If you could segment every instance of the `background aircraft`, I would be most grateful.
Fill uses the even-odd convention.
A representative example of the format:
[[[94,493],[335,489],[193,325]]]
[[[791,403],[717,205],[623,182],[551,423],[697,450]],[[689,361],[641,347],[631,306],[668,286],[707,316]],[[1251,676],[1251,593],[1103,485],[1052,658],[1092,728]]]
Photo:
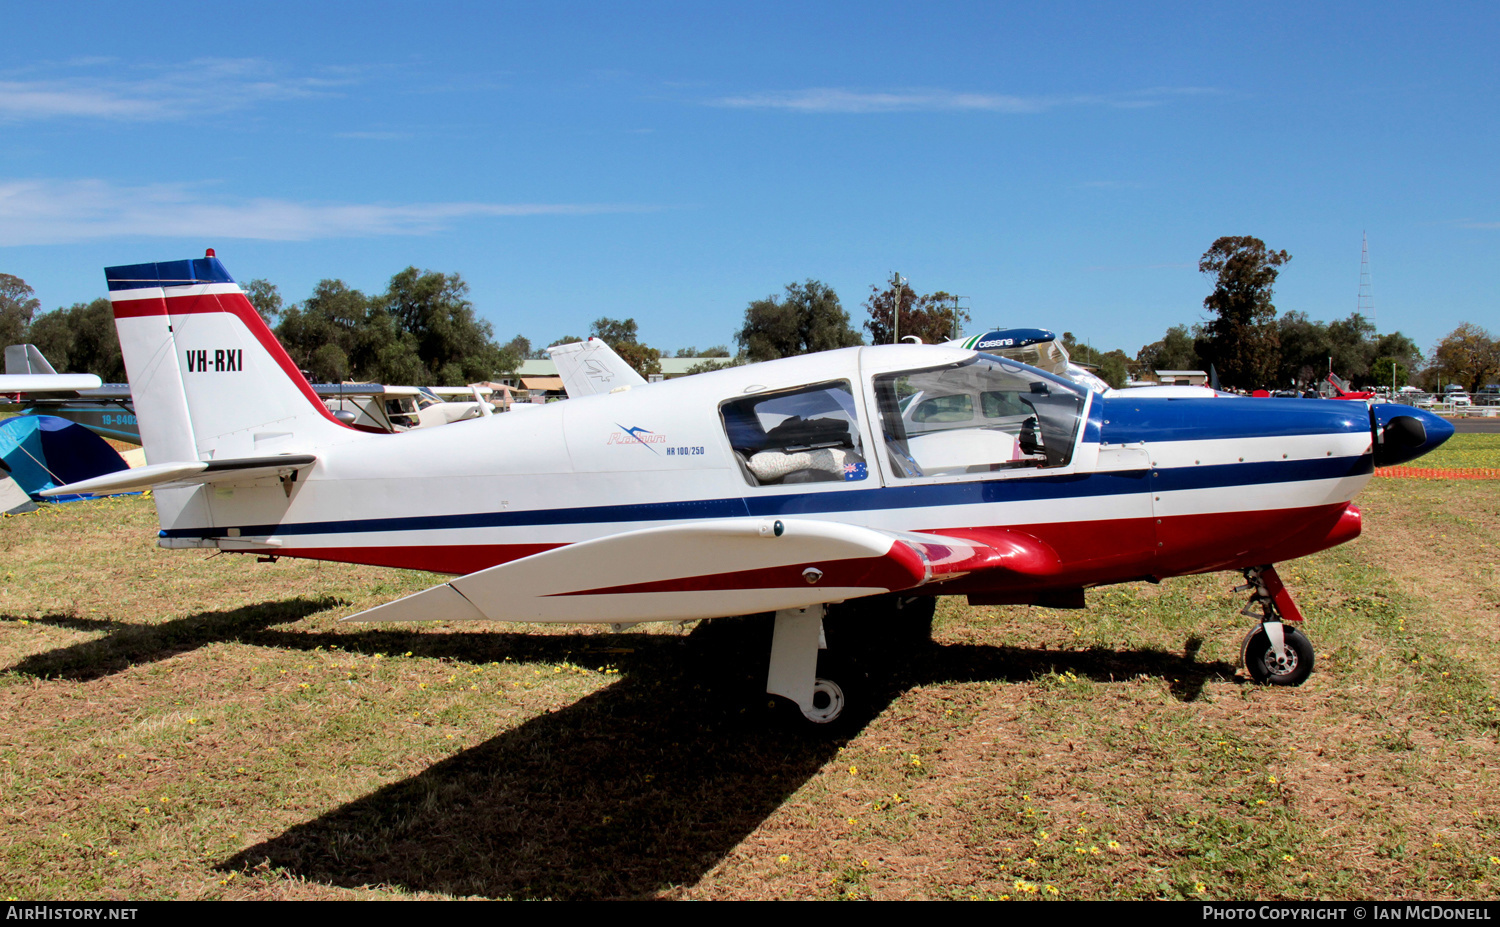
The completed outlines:
[[[13,394],[12,401],[0,404],[0,413],[12,412],[24,415],[48,415],[73,421],[102,437],[139,445],[141,441],[130,387],[125,384],[101,384],[99,377],[89,374],[58,374],[35,345],[25,344],[5,347],[5,374],[0,377],[0,395]],[[357,429],[385,434],[492,415],[491,388],[478,386],[452,387],[391,386],[375,383],[312,384],[312,389],[337,419]]]
[[[1315,656],[1306,636],[1282,623],[1302,620],[1273,565],[1351,540],[1362,525],[1352,499],[1378,464],[1411,459],[1447,440],[1453,428],[1432,414],[1402,406],[1148,395],[1093,390],[1048,371],[957,346],[899,345],[851,348],[717,371],[438,428],[377,437],[346,427],[324,407],[212,252],[205,259],[109,268],[106,273],[149,466],[60,488],[61,493],[155,486],[162,547],[203,548],[436,570],[458,577],[348,620],[497,620],[612,623],[776,612],[766,690],[793,700],[810,721],[830,722],[843,712],[842,688],[817,670],[820,649],[842,645],[823,634],[828,605],[900,592],[902,603],[939,594],[967,594],[971,603],[1082,607],[1089,587],[1199,572],[1243,570],[1255,625],[1243,644],[1247,670],[1258,681],[1294,686],[1308,677]]]

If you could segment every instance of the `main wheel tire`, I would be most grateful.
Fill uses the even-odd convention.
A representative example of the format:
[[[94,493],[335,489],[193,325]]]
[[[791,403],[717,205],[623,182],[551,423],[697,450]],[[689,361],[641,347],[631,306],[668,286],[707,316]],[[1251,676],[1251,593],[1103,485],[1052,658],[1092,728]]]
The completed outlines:
[[[842,716],[845,706],[845,697],[842,689],[837,683],[825,678],[815,679],[813,705],[811,709],[802,711],[803,716],[809,721],[815,724],[828,724],[836,721]]]
[[[1245,639],[1243,649],[1245,666],[1253,681],[1262,684],[1281,686],[1300,686],[1311,674],[1314,667],[1314,651],[1310,642],[1302,632],[1295,628],[1283,624],[1284,660],[1278,661],[1273,654],[1270,641],[1263,624],[1253,629]]]

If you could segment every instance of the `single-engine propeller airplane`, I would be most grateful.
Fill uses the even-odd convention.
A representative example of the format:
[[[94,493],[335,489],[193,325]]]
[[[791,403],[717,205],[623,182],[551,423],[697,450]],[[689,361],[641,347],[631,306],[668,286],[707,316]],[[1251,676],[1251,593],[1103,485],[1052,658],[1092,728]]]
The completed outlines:
[[[791,699],[811,722],[830,722],[844,710],[842,687],[816,673],[827,605],[866,597],[966,595],[971,603],[1082,607],[1087,587],[1211,571],[1243,571],[1255,625],[1242,644],[1247,671],[1260,683],[1299,685],[1312,669],[1314,649],[1293,624],[1303,620],[1273,565],[1348,541],[1361,531],[1360,512],[1351,502],[1379,465],[1415,458],[1445,441],[1453,427],[1429,413],[1398,405],[1241,399],[1193,389],[1188,395],[1096,390],[1013,360],[947,344],[856,347],[717,371],[549,404],[526,415],[495,416],[397,434],[369,434],[346,427],[328,412],[211,250],[204,259],[110,267],[106,275],[149,466],[58,488],[57,494],[154,487],[163,548],[206,548],[440,571],[457,578],[345,619],[359,621],[482,620],[623,624],[776,612],[766,690]]]

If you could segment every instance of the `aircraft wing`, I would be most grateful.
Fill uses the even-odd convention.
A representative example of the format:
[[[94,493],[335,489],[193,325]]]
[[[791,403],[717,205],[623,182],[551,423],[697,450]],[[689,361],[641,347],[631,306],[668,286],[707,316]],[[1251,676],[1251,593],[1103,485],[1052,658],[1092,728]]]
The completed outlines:
[[[618,388],[644,385],[648,382],[602,341],[591,337],[588,341],[551,346],[547,350],[555,365],[569,398],[612,392]]]
[[[40,495],[48,497],[72,494],[105,494],[129,492],[169,483],[184,485],[229,481],[241,481],[289,475],[313,465],[317,458],[312,455],[280,455],[263,457],[162,463],[117,472],[41,491]]]
[[[344,619],[358,621],[481,620],[599,623],[694,619],[788,609],[908,589],[961,576],[974,569],[1054,570],[1056,553],[1034,550],[996,530],[980,538],[888,531],[818,520],[749,518],[712,520],[633,531],[569,545],[473,573]]]

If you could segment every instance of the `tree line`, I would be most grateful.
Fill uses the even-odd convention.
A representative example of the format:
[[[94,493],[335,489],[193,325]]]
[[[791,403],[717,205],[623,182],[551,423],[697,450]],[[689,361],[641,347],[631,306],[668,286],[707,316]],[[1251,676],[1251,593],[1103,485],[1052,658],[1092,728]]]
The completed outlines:
[[[1441,340],[1426,358],[1411,338],[1398,331],[1379,335],[1372,321],[1357,313],[1333,322],[1313,321],[1305,312],[1293,310],[1277,316],[1272,290],[1281,268],[1292,259],[1286,251],[1270,251],[1262,240],[1249,236],[1221,236],[1200,259],[1199,271],[1214,278],[1214,288],[1203,304],[1211,318],[1190,328],[1183,324],[1169,328],[1162,339],[1142,347],[1136,357],[1138,371],[1215,369],[1225,387],[1244,389],[1307,388],[1324,379],[1330,371],[1358,385],[1402,386],[1420,383],[1433,390],[1441,383],[1459,382],[1473,391],[1492,381],[1500,370],[1500,343],[1486,331],[1467,321]]]
[[[1204,303],[1208,321],[1173,326],[1133,356],[1118,348],[1105,352],[1065,331],[1061,339],[1075,362],[1091,367],[1113,387],[1158,369],[1216,369],[1223,385],[1233,388],[1305,388],[1333,371],[1356,383],[1460,382],[1472,390],[1492,381],[1500,369],[1500,342],[1480,327],[1466,323],[1438,343],[1427,357],[1401,332],[1378,335],[1372,323],[1357,313],[1326,324],[1294,310],[1278,316],[1273,300],[1274,281],[1292,256],[1248,235],[1218,238],[1200,260],[1199,269],[1215,283]],[[491,324],[477,316],[461,276],[409,267],[392,277],[384,292],[368,295],[336,279],[323,279],[305,301],[286,305],[274,284],[258,278],[243,285],[246,295],[302,370],[321,383],[351,380],[414,385],[457,385],[511,376],[527,358],[546,358],[545,345],[583,339],[569,335],[538,345],[521,335],[497,344]],[[882,286],[872,285],[862,305],[864,320],[857,330],[833,287],[812,278],[747,304],[731,353],[728,345],[678,348],[676,357],[706,357],[690,373],[821,351],[914,336],[925,343],[940,343],[960,334],[972,316],[944,289],[921,295],[894,272]],[[0,345],[34,342],[60,371],[95,373],[109,383],[126,379],[108,298],[39,314],[34,292],[20,278],[0,273]],[[587,333],[607,343],[644,377],[661,373],[662,350],[641,342],[636,320],[600,317]]]

